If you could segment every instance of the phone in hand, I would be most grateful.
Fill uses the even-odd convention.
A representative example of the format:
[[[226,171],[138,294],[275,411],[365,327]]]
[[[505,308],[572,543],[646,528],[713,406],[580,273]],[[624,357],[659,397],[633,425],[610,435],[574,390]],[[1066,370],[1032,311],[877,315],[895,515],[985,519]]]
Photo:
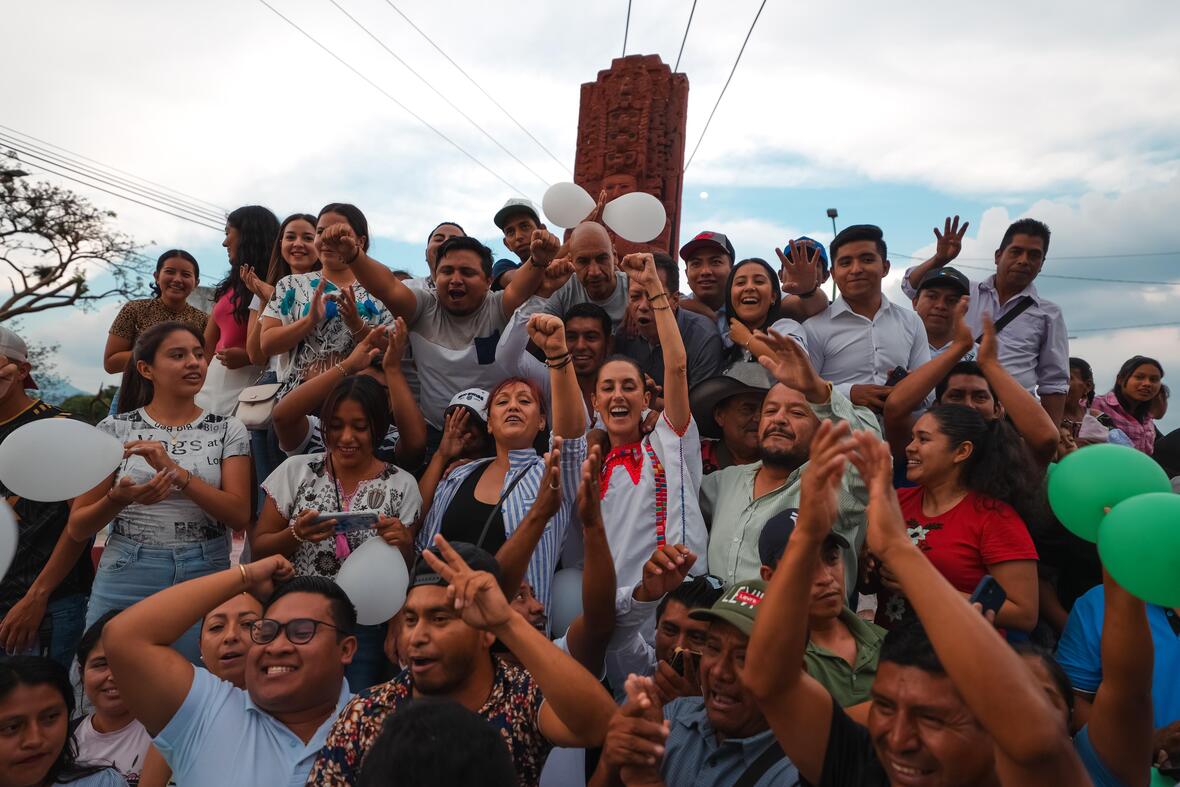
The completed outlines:
[[[969,599],[971,603],[981,603],[984,612],[990,611],[997,612],[1006,600],[1006,592],[994,577],[987,575],[981,579]]]
[[[693,666],[694,674],[699,675],[701,653],[681,648],[677,648],[674,653],[669,665],[677,674],[684,677],[686,668],[686,662],[691,661]]]
[[[908,375],[908,371],[903,367],[899,365],[892,370],[885,381],[885,385],[890,387],[895,386]]]
[[[321,512],[313,521],[314,525],[335,519],[335,533],[345,533],[358,530],[372,529],[376,526],[379,516],[378,512],[366,511],[359,512]]]

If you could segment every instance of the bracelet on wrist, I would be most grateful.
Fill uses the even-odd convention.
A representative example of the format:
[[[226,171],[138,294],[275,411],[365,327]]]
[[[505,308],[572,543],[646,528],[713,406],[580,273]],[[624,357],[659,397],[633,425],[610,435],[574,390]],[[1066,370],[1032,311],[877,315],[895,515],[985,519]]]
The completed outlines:
[[[291,534],[296,541],[301,544],[307,543],[307,540],[301,537],[298,533],[295,526],[295,522],[291,522],[288,528]]]
[[[345,379],[350,376],[348,372],[342,363],[337,363],[334,368],[340,372]]]
[[[819,289],[818,283],[814,288],[806,293],[802,293],[797,296],[803,299],[813,297],[817,293]]]
[[[191,470],[185,469],[186,475],[184,482],[176,486],[177,491],[182,491],[186,489],[192,479],[193,475]]]
[[[567,349],[554,355],[545,355],[546,360],[558,360],[567,356],[570,355],[570,351]]]
[[[545,363],[546,367],[552,370],[560,369],[572,363],[572,355],[567,353],[561,360],[547,361]]]

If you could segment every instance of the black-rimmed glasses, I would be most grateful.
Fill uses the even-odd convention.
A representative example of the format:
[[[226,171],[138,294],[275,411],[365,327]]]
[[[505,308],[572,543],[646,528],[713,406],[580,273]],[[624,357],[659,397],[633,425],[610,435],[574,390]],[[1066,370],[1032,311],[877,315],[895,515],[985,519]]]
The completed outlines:
[[[257,644],[268,644],[276,639],[280,631],[284,631],[287,638],[292,644],[299,645],[308,643],[315,635],[318,626],[324,626],[339,630],[337,626],[326,622],[308,618],[298,618],[282,623],[276,620],[261,617],[250,626],[250,635],[253,642]]]

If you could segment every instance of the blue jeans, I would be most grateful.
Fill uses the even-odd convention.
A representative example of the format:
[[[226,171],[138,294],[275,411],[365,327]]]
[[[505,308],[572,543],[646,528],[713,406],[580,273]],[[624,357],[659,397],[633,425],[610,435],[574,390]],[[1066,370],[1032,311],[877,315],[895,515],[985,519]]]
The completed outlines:
[[[124,609],[162,590],[190,579],[208,575],[229,568],[229,549],[228,538],[165,547],[144,545],[122,535],[112,535],[107,541],[97,571],[86,614],[87,627],[108,611]],[[199,641],[200,623],[196,622],[175,644],[176,649],[196,666],[200,664]]]
[[[358,646],[352,662],[345,668],[345,676],[352,691],[358,693],[387,679],[390,665],[384,654],[384,641],[388,624],[369,625],[358,625],[355,631],[358,641]]]

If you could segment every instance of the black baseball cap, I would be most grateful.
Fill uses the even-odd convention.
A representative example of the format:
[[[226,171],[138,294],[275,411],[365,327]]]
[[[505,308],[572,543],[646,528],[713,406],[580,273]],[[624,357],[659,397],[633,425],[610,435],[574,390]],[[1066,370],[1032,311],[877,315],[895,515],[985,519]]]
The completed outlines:
[[[758,545],[759,559],[763,565],[775,568],[785,551],[789,539],[795,528],[799,509],[789,508],[776,514],[767,520],[759,536]],[[850,549],[852,544],[842,535],[832,530],[825,538],[824,548],[833,545],[843,549]]]
[[[945,266],[927,272],[920,281],[916,291],[931,287],[945,287],[957,290],[962,295],[968,295],[970,291],[970,281],[966,276],[953,267]]]
[[[737,260],[733,246],[726,235],[717,232],[703,231],[695,236],[681,248],[679,254],[682,260],[687,262],[689,257],[697,250],[703,247],[712,247],[723,252],[729,256],[731,263]]]
[[[485,571],[491,574],[499,584],[501,577],[500,567],[496,558],[482,548],[466,542],[449,542],[451,546],[473,571]],[[446,586],[450,584],[427,563],[424,557],[418,556],[410,576],[407,591],[420,586]],[[429,550],[437,556],[442,557],[438,546],[432,545]]]

